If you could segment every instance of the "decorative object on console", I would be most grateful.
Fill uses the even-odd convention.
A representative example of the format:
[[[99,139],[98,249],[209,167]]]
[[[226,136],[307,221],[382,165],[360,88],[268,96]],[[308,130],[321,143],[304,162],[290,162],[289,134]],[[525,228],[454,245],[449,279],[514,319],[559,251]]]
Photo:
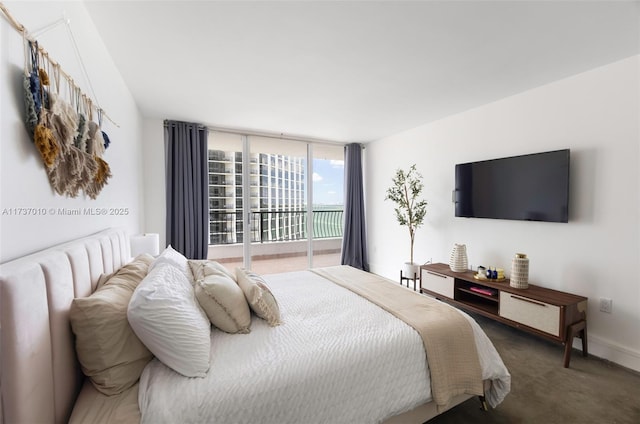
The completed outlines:
[[[521,253],[516,253],[516,255],[512,261],[512,266],[510,280],[510,286],[516,288],[520,289],[524,289],[528,288],[528,280],[529,260],[525,254]]]
[[[491,266],[487,268],[483,266],[478,266],[477,273],[473,275],[475,279],[483,281],[487,281],[500,282],[505,281],[504,269]]]
[[[490,266],[486,274],[487,278],[492,279],[494,278],[493,272],[494,274],[494,268],[491,266]]]
[[[409,231],[410,239],[410,262],[405,263],[404,274],[410,276],[419,274],[419,264],[414,263],[414,248],[415,232],[423,223],[426,212],[427,200],[418,200],[423,190],[422,175],[416,170],[416,166],[414,163],[407,172],[401,169],[397,170],[395,175],[392,179],[392,186],[387,189],[385,200],[392,200],[396,205],[395,212],[398,223],[402,226],[407,226]]]
[[[459,244],[455,243],[450,258],[449,265],[451,270],[455,272],[466,272],[468,269],[468,261],[465,244]]]

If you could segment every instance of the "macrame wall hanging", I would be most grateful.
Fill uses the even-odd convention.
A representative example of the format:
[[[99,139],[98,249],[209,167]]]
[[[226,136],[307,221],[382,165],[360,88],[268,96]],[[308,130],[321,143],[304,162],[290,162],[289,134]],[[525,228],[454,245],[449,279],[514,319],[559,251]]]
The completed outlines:
[[[26,30],[24,26],[20,24],[13,18],[4,5],[0,2],[0,8],[14,28],[23,34],[25,57],[23,87],[26,108],[25,119],[26,126],[34,144],[42,159],[47,176],[53,189],[57,194],[75,198],[82,192],[92,199],[96,198],[112,176],[109,165],[103,158],[104,153],[110,144],[110,139],[102,129],[103,117],[111,120],[99,106],[80,90],[71,77],[66,73],[61,68]],[[78,54],[77,46],[72,36],[74,47]]]

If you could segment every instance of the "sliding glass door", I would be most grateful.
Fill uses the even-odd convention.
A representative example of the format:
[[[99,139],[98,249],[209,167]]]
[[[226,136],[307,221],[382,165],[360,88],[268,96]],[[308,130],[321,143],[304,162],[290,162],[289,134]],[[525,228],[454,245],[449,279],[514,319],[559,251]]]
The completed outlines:
[[[211,132],[208,137],[209,183],[209,251],[208,258],[218,260],[232,270],[237,266],[243,266],[243,245],[247,232],[244,223],[244,198],[243,153],[244,137],[240,135],[216,132]]]
[[[250,161],[258,163],[251,183],[256,185],[259,191],[258,196],[251,201],[251,220],[256,232],[251,244],[251,268],[257,273],[277,273],[307,268],[307,204],[306,189],[308,177],[307,145],[301,142],[256,136],[248,136]]]
[[[311,266],[315,267],[339,265],[343,230],[344,192],[344,147],[340,145],[318,144],[311,144],[310,151],[312,159],[311,186],[312,201],[311,216],[312,223],[311,254],[312,259]]]
[[[343,177],[342,146],[311,143],[268,137],[235,134],[213,131],[209,135],[209,155],[210,235],[209,258],[218,260],[232,270],[237,266],[246,266],[259,273],[274,273],[305,269],[311,266],[338,264],[342,237]]]

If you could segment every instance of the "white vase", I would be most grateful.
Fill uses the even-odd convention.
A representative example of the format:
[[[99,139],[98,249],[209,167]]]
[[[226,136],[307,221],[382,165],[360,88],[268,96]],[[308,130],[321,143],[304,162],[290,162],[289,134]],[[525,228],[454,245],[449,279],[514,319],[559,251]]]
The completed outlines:
[[[459,244],[455,243],[451,254],[449,263],[450,269],[454,272],[466,272],[468,269],[468,261],[465,244]]]
[[[529,260],[526,255],[527,254],[517,253],[515,257],[513,258],[510,279],[510,286],[516,288],[520,289],[524,289],[528,288],[528,280]]]

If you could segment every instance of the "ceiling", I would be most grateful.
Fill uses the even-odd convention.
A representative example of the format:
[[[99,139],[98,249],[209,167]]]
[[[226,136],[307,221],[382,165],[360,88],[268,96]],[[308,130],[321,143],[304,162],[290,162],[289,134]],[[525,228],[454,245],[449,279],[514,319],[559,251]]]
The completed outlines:
[[[113,59],[145,117],[194,121],[209,125],[341,141],[368,142],[640,53],[639,2],[527,1],[211,1],[109,1],[85,0],[85,5]]]

